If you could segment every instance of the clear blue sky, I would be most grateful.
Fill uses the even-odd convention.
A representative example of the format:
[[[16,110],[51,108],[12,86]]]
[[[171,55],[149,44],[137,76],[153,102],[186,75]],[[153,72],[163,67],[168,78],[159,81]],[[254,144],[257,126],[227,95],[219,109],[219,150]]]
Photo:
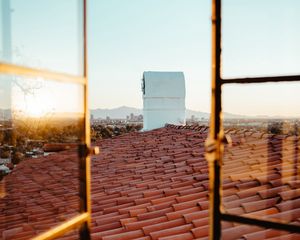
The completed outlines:
[[[210,56],[210,8],[210,1],[188,0],[131,0],[127,1],[121,0],[99,1],[90,1],[90,50],[90,75],[91,83],[102,87],[91,90],[92,107],[102,106],[109,107],[115,107],[123,105],[142,107],[142,97],[140,87],[140,83],[143,71],[183,71],[186,79],[187,96],[186,103],[188,108],[208,110],[209,102]],[[110,84],[104,84],[107,80]]]
[[[188,108],[205,111],[209,111],[210,93],[211,39],[211,1],[207,0],[106,0],[99,1],[90,1],[90,81],[92,86],[99,86],[91,89],[91,99],[92,107],[114,107],[122,105],[141,107],[142,103],[140,88],[140,80],[144,70],[179,70],[185,72],[187,91],[186,104]],[[225,77],[262,75],[291,74],[300,73],[300,35],[298,30],[300,26],[300,1],[294,0],[223,0],[223,73]],[[289,85],[253,85],[247,90],[245,85],[226,87],[224,91],[224,110],[236,113],[266,115],[282,114],[287,115],[295,113],[299,114],[299,97],[300,83]],[[285,105],[280,113],[281,105]]]
[[[142,107],[142,99],[140,84],[143,71],[183,71],[186,79],[186,106],[193,110],[210,111],[211,21],[211,0],[89,0],[89,62],[90,102],[91,108],[110,108],[125,105],[135,107]],[[300,34],[299,30],[300,20],[300,0],[223,0],[223,49],[222,70],[225,77],[300,73]],[[20,64],[26,62],[33,66],[38,66],[71,73],[80,73],[79,67],[80,47],[78,22],[78,0],[69,1],[53,0],[11,0],[13,10],[12,17],[13,31],[14,61]],[[224,110],[229,112],[253,115],[300,115],[300,83],[296,84],[277,84],[242,86],[232,85],[224,88]]]

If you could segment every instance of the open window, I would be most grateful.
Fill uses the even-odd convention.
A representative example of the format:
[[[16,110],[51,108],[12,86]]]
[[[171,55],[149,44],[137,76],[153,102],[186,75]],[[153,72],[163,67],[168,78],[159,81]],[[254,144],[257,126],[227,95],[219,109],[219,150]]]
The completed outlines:
[[[300,232],[300,229],[296,222],[298,209],[293,200],[297,199],[300,186],[292,185],[299,182],[299,163],[298,150],[299,132],[298,128],[299,112],[299,69],[296,65],[300,57],[295,24],[298,17],[296,13],[300,6],[296,1],[256,1],[212,0],[212,100],[210,134],[206,144],[206,156],[209,164],[210,176],[210,239],[220,239],[227,234],[229,228],[236,226],[234,238],[240,238],[239,233],[260,232],[250,236],[256,239],[264,238],[270,234],[279,234],[283,233],[292,235]],[[221,24],[221,14],[224,18]]]
[[[56,1],[50,0],[42,1],[2,0],[0,4],[0,28],[1,32],[0,47],[0,105],[1,110],[0,123],[0,155],[1,167],[0,196],[1,206],[5,205],[5,211],[1,212],[1,226],[6,230],[16,231],[25,238],[32,238],[38,240],[55,238],[75,231],[79,239],[90,239],[90,220],[91,216],[90,197],[90,132],[87,97],[87,82],[86,0]],[[13,191],[20,191],[17,199],[10,197]],[[13,217],[6,217],[6,211],[14,212]],[[18,176],[18,169],[22,169],[23,174]]]

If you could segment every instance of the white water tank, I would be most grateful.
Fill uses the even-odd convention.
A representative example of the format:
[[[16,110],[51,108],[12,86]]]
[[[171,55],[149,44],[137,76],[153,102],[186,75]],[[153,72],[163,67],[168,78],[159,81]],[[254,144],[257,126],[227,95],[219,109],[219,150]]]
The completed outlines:
[[[143,108],[144,130],[149,130],[159,128],[165,126],[168,122],[169,124],[184,125],[185,123],[185,81],[183,72],[160,72],[148,71],[143,73],[142,85],[143,97]]]

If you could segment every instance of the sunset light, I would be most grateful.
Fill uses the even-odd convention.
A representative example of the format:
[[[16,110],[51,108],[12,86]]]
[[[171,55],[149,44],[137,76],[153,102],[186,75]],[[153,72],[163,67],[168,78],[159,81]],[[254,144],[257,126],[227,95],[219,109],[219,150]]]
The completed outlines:
[[[31,91],[27,91],[21,88],[17,85],[16,85],[12,87],[12,109],[13,107],[15,113],[21,114],[22,116],[27,117],[39,118],[44,117],[55,110],[53,103],[54,102],[50,97],[48,93],[47,95],[43,89],[44,88],[29,90]]]
[[[50,117],[67,114],[82,113],[83,111],[83,104],[80,100],[83,95],[82,88],[80,85],[73,84],[59,83],[54,81],[50,82],[45,81],[42,79],[25,79],[29,83],[25,84],[25,80],[20,78],[12,82],[11,91],[11,103],[14,113],[21,117],[30,117],[35,118]]]
[[[50,98],[46,98],[46,97],[39,94],[35,95],[33,95],[25,96],[24,102],[22,103],[20,103],[20,109],[23,110],[24,114],[29,116],[30,117],[39,118],[44,117],[48,114],[54,111],[54,109],[52,103],[53,103]]]

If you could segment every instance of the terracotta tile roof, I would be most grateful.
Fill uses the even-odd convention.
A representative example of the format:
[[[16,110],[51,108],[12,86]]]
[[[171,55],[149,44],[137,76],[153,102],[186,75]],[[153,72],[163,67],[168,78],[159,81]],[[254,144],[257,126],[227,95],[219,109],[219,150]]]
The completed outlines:
[[[142,240],[153,239],[165,240],[178,239],[208,239],[208,168],[204,155],[204,143],[208,131],[207,127],[179,127],[170,125],[164,128],[140,133],[133,133],[101,141],[102,154],[92,157],[92,239],[138,239]],[[225,210],[231,213],[290,221],[294,224],[300,224],[300,210],[299,148],[298,137],[269,135],[244,131],[231,130],[226,132],[232,140],[232,146],[226,148],[224,159],[223,198]],[[29,159],[19,164],[9,176],[5,177],[6,196],[0,199],[0,236],[4,239],[27,239],[76,214],[78,207],[78,168],[75,152],[69,150],[38,159]],[[276,239],[280,235],[286,239],[299,239],[300,235],[225,222],[223,226],[223,239]],[[70,234],[62,239],[76,239],[75,235]]]
[[[74,164],[74,153],[66,151],[59,154],[59,158],[55,155],[50,155],[46,157],[37,159],[29,159],[24,161],[17,166],[12,173],[2,180],[3,189],[5,193],[3,198],[0,198],[0,239],[28,239],[34,235],[49,229],[53,226],[75,215],[78,208],[79,208],[77,192],[78,190],[78,171],[77,164]]]

